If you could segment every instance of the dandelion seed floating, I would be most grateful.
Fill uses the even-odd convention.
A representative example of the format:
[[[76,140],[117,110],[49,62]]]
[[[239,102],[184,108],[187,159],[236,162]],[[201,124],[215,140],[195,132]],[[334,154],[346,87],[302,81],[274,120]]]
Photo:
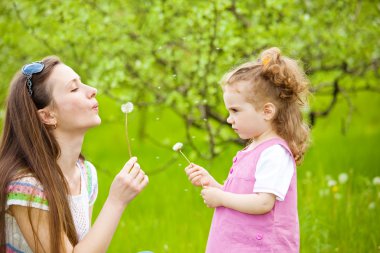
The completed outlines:
[[[182,156],[186,159],[189,164],[191,164],[191,162],[181,150],[183,146],[183,144],[179,142],[178,141],[175,145],[174,143],[173,150],[180,153],[181,153]]]
[[[128,102],[124,104],[121,107],[122,112],[125,114],[125,129],[127,144],[128,146],[129,156],[131,159],[132,155],[131,148],[128,133],[128,113],[132,112],[134,107],[133,104],[134,103]]]

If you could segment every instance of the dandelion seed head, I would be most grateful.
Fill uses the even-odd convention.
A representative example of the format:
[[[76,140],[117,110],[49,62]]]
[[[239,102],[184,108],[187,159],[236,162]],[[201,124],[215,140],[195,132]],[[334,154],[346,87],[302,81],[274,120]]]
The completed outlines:
[[[348,174],[346,173],[341,173],[340,175],[339,173],[338,180],[340,184],[342,184],[346,183],[348,180]]]
[[[121,109],[124,114],[125,113],[129,113],[133,111],[134,107],[133,103],[132,102],[128,102],[124,104],[121,106]]]
[[[327,183],[329,187],[332,187],[336,185],[337,183],[335,180],[331,179],[327,181],[329,182]]]
[[[374,177],[373,180],[373,184],[376,185],[380,185],[380,177]]]
[[[177,143],[173,145],[173,150],[178,152],[178,151],[182,149],[183,145],[181,142],[177,142]]]

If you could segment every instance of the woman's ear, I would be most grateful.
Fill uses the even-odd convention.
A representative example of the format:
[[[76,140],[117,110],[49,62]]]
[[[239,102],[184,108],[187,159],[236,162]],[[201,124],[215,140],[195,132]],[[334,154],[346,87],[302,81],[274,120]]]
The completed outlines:
[[[263,111],[264,115],[264,119],[267,120],[272,120],[274,117],[276,113],[276,106],[272,103],[267,103],[265,104],[264,105]]]
[[[40,109],[39,108],[38,113],[41,120],[44,124],[51,126],[55,126],[57,123],[57,121],[54,115],[54,113],[49,110],[45,107],[46,108]]]

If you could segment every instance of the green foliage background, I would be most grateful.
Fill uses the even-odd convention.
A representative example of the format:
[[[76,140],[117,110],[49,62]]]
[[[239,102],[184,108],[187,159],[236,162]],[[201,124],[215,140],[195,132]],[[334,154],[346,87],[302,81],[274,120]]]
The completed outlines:
[[[232,157],[242,147],[236,144],[236,137],[224,121],[226,115],[218,82],[224,73],[237,64],[256,56],[263,49],[276,45],[286,54],[301,60],[312,84],[313,96],[304,114],[313,124],[313,143],[298,174],[299,186],[299,206],[301,230],[301,252],[377,252],[380,248],[379,220],[376,216],[380,210],[380,186],[372,180],[380,175],[380,158],[377,151],[380,138],[380,124],[377,109],[380,104],[379,88],[380,29],[380,5],[374,1],[234,1],[230,0],[210,1],[161,0],[141,1],[1,1],[0,6],[0,76],[0,101],[4,101],[11,78],[24,64],[54,54],[79,73],[85,82],[98,88],[98,96],[103,125],[88,132],[83,152],[98,168],[100,191],[95,207],[95,218],[106,197],[113,177],[128,159],[123,116],[119,105],[130,100],[137,106],[129,118],[133,153],[150,176],[151,181],[147,189],[127,208],[108,252],[135,252],[146,249],[156,252],[203,252],[213,211],[203,206],[198,190],[190,186],[182,170],[187,163],[170,149],[177,140],[185,143],[184,152],[194,161],[205,166],[220,181],[224,180]],[[347,174],[348,182],[337,180],[342,173]],[[5,113],[1,110],[1,121]]]

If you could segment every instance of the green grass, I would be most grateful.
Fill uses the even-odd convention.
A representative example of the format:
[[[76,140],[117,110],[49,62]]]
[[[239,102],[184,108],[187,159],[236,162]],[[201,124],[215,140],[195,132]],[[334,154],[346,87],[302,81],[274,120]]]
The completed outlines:
[[[380,209],[380,186],[372,183],[373,178],[380,175],[380,157],[377,150],[380,139],[380,123],[377,109],[380,104],[380,96],[375,94],[361,94],[352,98],[356,108],[345,134],[341,134],[347,108],[342,101],[326,119],[319,119],[312,133],[313,141],[303,163],[298,170],[299,211],[301,231],[301,252],[378,252],[380,245],[379,213]],[[185,141],[183,124],[167,110],[149,109],[146,119],[141,118],[142,112],[137,108],[129,117],[133,154],[139,157],[139,161],[144,170],[149,173],[159,169],[163,171],[151,174],[149,185],[126,209],[108,252],[137,252],[141,250],[150,250],[154,252],[204,252],[205,245],[212,216],[212,210],[205,207],[199,194],[200,190],[191,186],[183,171],[187,161],[171,150],[171,146],[178,141]],[[99,97],[101,114],[104,121],[101,126],[89,132],[85,140],[84,153],[97,167],[100,187],[99,194],[95,207],[94,218],[98,214],[107,196],[109,187],[114,176],[128,159],[128,154],[124,131],[124,119],[118,105],[104,97]],[[221,155],[212,161],[206,161],[198,158],[184,147],[186,154],[190,153],[193,160],[207,168],[220,182],[224,180],[233,156],[240,147],[232,145]],[[146,131],[165,147],[154,145],[151,140],[139,137],[139,132],[143,122]],[[337,180],[340,173],[348,174],[348,181],[342,184]],[[337,185],[333,187],[328,185],[328,178],[336,181]],[[205,142],[199,141],[200,145]]]

